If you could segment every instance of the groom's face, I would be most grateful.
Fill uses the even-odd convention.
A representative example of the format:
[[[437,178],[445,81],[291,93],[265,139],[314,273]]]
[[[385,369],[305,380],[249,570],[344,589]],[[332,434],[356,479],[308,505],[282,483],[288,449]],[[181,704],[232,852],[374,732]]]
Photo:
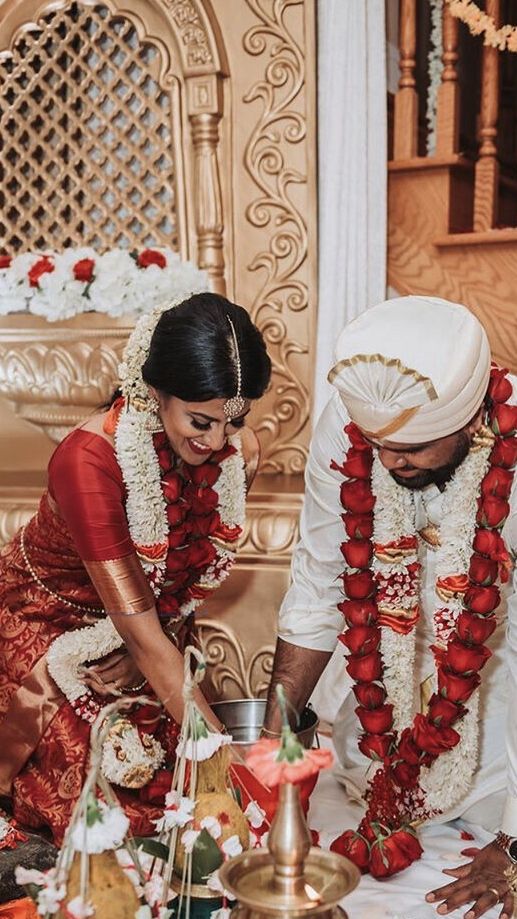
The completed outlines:
[[[411,489],[421,489],[431,484],[443,487],[467,455],[470,449],[471,439],[468,428],[464,428],[450,435],[428,443],[410,445],[389,441],[379,444],[370,439],[366,438],[378,452],[380,461],[399,485]]]

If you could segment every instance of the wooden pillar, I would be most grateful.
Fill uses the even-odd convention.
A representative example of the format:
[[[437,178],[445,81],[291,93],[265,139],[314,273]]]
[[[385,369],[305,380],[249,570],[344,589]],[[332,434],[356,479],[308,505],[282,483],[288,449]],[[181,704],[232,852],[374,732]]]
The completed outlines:
[[[399,34],[400,73],[399,88],[395,96],[394,115],[394,160],[408,159],[417,156],[418,108],[418,97],[416,89],[415,71],[416,59],[416,0],[400,0],[399,14],[400,18]]]
[[[459,88],[457,67],[458,51],[459,21],[451,14],[449,5],[445,3],[443,7],[443,68],[441,82],[438,92],[437,109],[436,155],[445,156],[457,153],[459,149]]]
[[[483,45],[482,54],[481,85],[481,104],[478,137],[480,145],[475,175],[474,218],[474,231],[488,231],[496,225],[497,217],[499,169],[497,158],[497,148],[496,144],[499,97],[499,51],[495,48]],[[486,13],[493,17],[498,27],[500,23],[500,0],[486,0]]]

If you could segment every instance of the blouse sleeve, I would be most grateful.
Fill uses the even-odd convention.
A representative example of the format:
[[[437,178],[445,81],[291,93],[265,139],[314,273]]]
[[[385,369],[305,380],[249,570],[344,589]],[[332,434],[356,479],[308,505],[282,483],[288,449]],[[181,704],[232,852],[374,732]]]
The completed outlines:
[[[126,556],[135,550],[130,537],[124,503],[125,493],[122,476],[112,447],[102,436],[77,429],[58,446],[52,457],[49,466],[49,493],[56,503],[73,539],[75,547],[82,560],[102,561],[116,559]]]

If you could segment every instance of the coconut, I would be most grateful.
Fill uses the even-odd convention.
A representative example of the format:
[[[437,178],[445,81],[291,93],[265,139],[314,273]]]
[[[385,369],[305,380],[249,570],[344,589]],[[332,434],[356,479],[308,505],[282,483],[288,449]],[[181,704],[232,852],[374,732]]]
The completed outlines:
[[[134,886],[119,864],[114,851],[110,850],[97,854],[88,854],[89,866],[88,891],[87,898],[95,912],[95,919],[134,919],[135,913],[141,905]],[[75,852],[68,878],[67,887],[66,904],[80,894],[81,852]],[[59,912],[60,919],[65,919],[65,912]]]

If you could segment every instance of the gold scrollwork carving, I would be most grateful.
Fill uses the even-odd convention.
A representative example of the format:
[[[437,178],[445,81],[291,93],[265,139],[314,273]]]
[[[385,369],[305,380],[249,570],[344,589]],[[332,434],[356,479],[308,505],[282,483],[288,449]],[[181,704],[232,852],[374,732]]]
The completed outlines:
[[[289,7],[298,6],[300,15],[304,14],[304,0],[276,0],[273,4],[258,0],[245,0],[259,22],[247,31],[243,39],[244,50],[256,57],[269,53],[263,78],[253,85],[244,98],[245,103],[261,102],[262,111],[246,146],[244,162],[247,171],[260,191],[259,195],[247,208],[246,216],[252,227],[272,229],[268,249],[259,252],[248,266],[251,271],[262,269],[264,279],[252,309],[254,319],[262,330],[273,358],[275,403],[256,426],[257,432],[262,432],[264,448],[262,468],[274,472],[298,473],[303,470],[307,454],[304,442],[309,419],[310,401],[307,383],[300,376],[300,355],[308,355],[307,330],[303,341],[299,332],[306,323],[297,324],[298,340],[294,340],[288,313],[306,311],[308,306],[308,288],[305,278],[307,254],[307,227],[300,206],[291,194],[291,186],[307,184],[307,177],[289,161],[289,150],[307,137],[305,112],[298,110],[304,101],[306,75],[303,50],[286,23],[285,16]],[[308,369],[309,362],[306,356],[303,360],[304,371]]]
[[[275,510],[270,508],[254,508],[252,503],[247,510],[247,516],[243,534],[239,547],[239,559],[243,560],[251,556],[257,564],[263,563],[270,566],[278,562],[283,568],[289,559],[299,535],[298,521],[300,506],[296,504],[289,508]]]
[[[213,63],[213,56],[210,46],[209,37],[201,17],[197,8],[197,4],[189,0],[161,0],[179,31],[181,42],[186,50],[187,62],[189,66],[193,67],[201,65],[208,65]]]
[[[265,695],[269,685],[273,664],[274,646],[263,646],[247,656],[235,632],[223,622],[201,619],[197,621],[199,639],[207,665],[208,674],[207,679],[215,698],[254,698]]]

